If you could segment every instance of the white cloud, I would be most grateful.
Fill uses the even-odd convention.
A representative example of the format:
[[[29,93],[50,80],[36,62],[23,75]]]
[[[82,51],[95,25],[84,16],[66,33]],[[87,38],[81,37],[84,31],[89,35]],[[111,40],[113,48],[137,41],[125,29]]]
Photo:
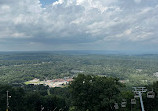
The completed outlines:
[[[52,5],[58,5],[63,3],[65,1],[63,0],[57,0],[59,1],[55,1]]]
[[[2,5],[1,8],[1,12],[5,12],[6,10],[6,12],[10,10],[10,6],[6,5]]]
[[[130,42],[137,41],[143,41],[147,40],[152,43],[152,41],[157,40],[157,34],[158,21],[157,23],[158,15],[158,1],[152,0],[151,1],[147,0],[128,0],[130,1],[122,0],[75,0],[59,0],[55,2],[51,5],[46,6],[43,8],[38,0],[15,0],[17,1],[10,0],[0,1],[0,10],[1,8],[0,15],[0,41],[10,38],[12,40],[16,39],[16,43],[19,37],[19,41],[27,37],[29,43],[36,43],[36,42],[45,44],[46,43],[55,43],[55,41],[59,41],[63,44],[76,43],[80,44],[81,43],[98,43],[98,41],[105,41],[103,42],[110,41],[126,41]],[[134,3],[139,3],[137,4],[131,4]]]
[[[133,0],[137,3],[139,3],[143,0]]]

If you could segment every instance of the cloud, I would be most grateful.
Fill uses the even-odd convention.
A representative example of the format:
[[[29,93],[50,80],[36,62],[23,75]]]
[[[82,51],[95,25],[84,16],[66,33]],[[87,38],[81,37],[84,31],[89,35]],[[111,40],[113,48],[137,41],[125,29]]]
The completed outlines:
[[[2,41],[7,43],[7,41],[12,40],[12,43],[16,43],[21,42],[24,44],[31,43],[32,46],[36,44],[43,44],[42,47],[45,46],[45,48],[48,44],[53,46],[61,45],[60,48],[67,46],[68,48],[73,47],[76,45],[79,50],[81,48],[79,44],[86,46],[88,50],[91,43],[95,47],[98,43],[101,49],[108,48],[113,45],[117,43],[117,47],[119,47],[118,44],[122,44],[122,41],[131,44],[135,43],[140,42],[151,44],[155,44],[157,43],[152,41],[157,40],[158,31],[157,33],[158,21],[157,23],[158,15],[158,1],[156,0],[101,0],[61,0],[55,1],[51,4],[47,5],[43,7],[39,0],[4,0],[6,1],[0,0],[0,42]],[[27,45],[22,46],[25,48]],[[107,43],[109,46],[106,46]]]
[[[133,0],[137,3],[139,3],[143,0]]]

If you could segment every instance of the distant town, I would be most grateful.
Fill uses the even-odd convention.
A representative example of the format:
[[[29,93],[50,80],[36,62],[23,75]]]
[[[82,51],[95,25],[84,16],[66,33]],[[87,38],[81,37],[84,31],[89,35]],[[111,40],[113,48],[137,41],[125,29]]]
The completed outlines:
[[[66,78],[62,78],[49,80],[40,81],[40,79],[36,78],[35,78],[32,80],[26,82],[24,83],[28,85],[29,84],[38,85],[43,84],[44,86],[55,87],[63,87],[67,85],[68,84],[70,84],[68,83],[74,80],[70,77],[64,77]]]

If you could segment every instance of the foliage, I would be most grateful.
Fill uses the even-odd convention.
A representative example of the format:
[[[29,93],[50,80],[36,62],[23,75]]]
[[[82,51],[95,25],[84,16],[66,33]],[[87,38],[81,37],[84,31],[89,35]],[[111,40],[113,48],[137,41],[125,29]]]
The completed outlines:
[[[70,88],[72,96],[73,105],[74,105],[76,109],[74,110],[79,111],[103,111],[107,110],[109,111],[113,110],[113,105],[115,101],[116,99],[117,101],[117,96],[120,92],[119,88],[121,85],[118,81],[117,79],[111,78],[103,77],[88,75],[84,75],[80,74],[82,75],[78,75],[78,77],[74,79],[74,81],[70,84]]]
[[[0,53],[0,83],[11,83],[9,84],[18,83],[22,83],[32,79],[37,78],[41,80],[52,79],[57,78],[61,78],[69,76],[75,76],[79,73],[83,73],[87,75],[91,74],[94,75],[102,75],[119,78],[121,80],[125,81],[128,86],[145,85],[151,84],[153,81],[157,81],[158,79],[156,76],[153,76],[154,73],[158,72],[157,68],[158,64],[158,55],[129,55],[131,56],[125,55],[85,55],[87,54],[81,55],[63,54],[47,52],[21,52],[17,53],[13,52],[14,53]]]
[[[44,106],[44,111],[51,110],[78,111],[109,111],[114,110],[113,108],[115,102],[118,102],[120,107],[118,111],[130,111],[131,109],[135,111],[140,110],[139,100],[137,98],[137,104],[131,106],[130,99],[133,99],[134,94],[133,93],[131,87],[136,86],[146,86],[149,91],[153,89],[157,95],[154,99],[150,99],[146,97],[146,93],[143,94],[143,98],[145,109],[147,111],[156,111],[158,108],[158,81],[158,77],[152,74],[158,72],[158,55],[109,55],[75,54],[69,54],[46,52],[8,52],[4,53],[0,53],[0,110],[6,110],[6,92],[8,89],[9,95],[13,96],[9,99],[9,105],[11,110],[18,111],[39,111]],[[51,88],[41,85],[37,86],[31,85],[25,85],[24,82],[37,78],[41,80],[53,79],[58,78],[71,77],[75,77],[75,79],[70,85],[70,87],[60,88]],[[121,108],[121,103],[122,99],[127,99],[127,108]],[[82,75],[76,76],[81,73],[83,73],[86,75],[80,74]],[[124,88],[120,82],[124,83]],[[117,76],[120,80],[116,79]]]
[[[115,111],[114,106],[115,101],[119,104],[119,108],[118,111],[131,111],[131,107],[133,111],[139,111],[140,109],[139,99],[135,99],[137,100],[137,104],[135,105],[131,105],[130,100],[133,99],[134,94],[133,94],[132,90],[127,88],[128,87],[122,87],[122,84],[115,78],[103,77],[91,75],[85,75],[81,74],[76,77],[75,77],[73,82],[71,83],[69,87],[61,88],[50,88],[45,86],[39,85],[40,86],[28,85],[23,85],[22,87],[5,85],[0,84],[0,110],[6,110],[6,100],[7,96],[6,95],[6,91],[9,91],[9,95],[11,98],[9,97],[9,109],[13,111],[40,111],[42,107],[43,108],[45,109],[43,111],[53,110],[52,111],[55,109],[58,111],[60,110],[67,111]],[[147,97],[146,93],[143,93],[143,100],[145,108],[146,111],[157,111],[158,107],[157,105],[158,103],[158,82],[154,82],[153,84],[145,86],[150,92],[153,88],[153,90],[156,94],[156,97],[154,99],[148,98]],[[126,108],[121,108],[121,104],[123,98],[127,100],[127,104]],[[49,94],[48,92],[49,89]]]
[[[30,87],[29,89],[25,87],[21,88],[17,87],[13,87],[6,85],[0,85],[0,95],[1,93],[0,100],[0,110],[6,110],[6,108],[7,102],[6,104],[7,95],[6,91],[9,91],[9,110],[16,111],[40,111],[42,107],[44,107],[44,111],[52,110],[53,111],[54,109],[58,110],[60,109],[64,109],[64,111],[67,111],[68,109],[68,107],[66,105],[65,97],[64,97],[60,95],[58,96],[53,94],[49,95],[45,94],[44,96],[43,92],[45,91],[46,93],[46,86],[42,86],[34,87],[37,90],[33,90],[33,89],[33,85],[31,89]],[[11,99],[10,97],[11,95]]]

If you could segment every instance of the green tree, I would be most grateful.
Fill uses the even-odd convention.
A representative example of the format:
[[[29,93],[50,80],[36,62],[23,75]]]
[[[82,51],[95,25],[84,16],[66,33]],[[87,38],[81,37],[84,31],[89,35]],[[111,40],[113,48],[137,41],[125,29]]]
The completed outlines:
[[[156,82],[154,82],[153,85],[149,85],[147,86],[149,90],[149,92],[152,88],[155,93],[155,98],[149,98],[145,97],[144,99],[144,103],[145,109],[147,111],[157,111],[158,109],[158,81]],[[146,95],[145,94],[145,96],[146,96]]]
[[[77,76],[79,77],[74,78],[74,80],[69,86],[72,98],[72,104],[74,107],[76,111],[110,111],[114,110],[114,108],[113,106],[116,100],[117,100],[117,96],[120,92],[119,87],[120,89],[121,85],[116,78],[102,77],[91,75],[85,75],[81,74]]]

